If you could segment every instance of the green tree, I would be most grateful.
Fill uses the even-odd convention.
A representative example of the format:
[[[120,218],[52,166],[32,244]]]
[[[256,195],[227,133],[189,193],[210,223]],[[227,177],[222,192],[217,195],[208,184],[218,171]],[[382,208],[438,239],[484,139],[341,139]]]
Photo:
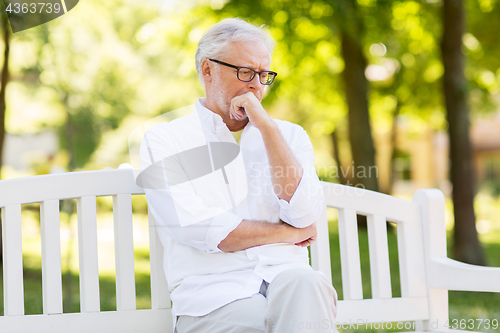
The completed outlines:
[[[375,165],[375,152],[370,121],[368,94],[369,85],[365,73],[367,61],[363,51],[364,20],[356,2],[352,0],[342,0],[340,1],[332,1],[336,15],[334,15],[336,25],[340,32],[341,43],[342,47],[342,54],[345,65],[342,75],[344,83],[344,89],[348,110],[349,138],[354,165],[357,170],[367,170],[367,172],[361,174],[365,177],[358,177],[355,181],[362,184],[364,188],[376,191],[378,191],[378,183],[375,173],[368,172]]]
[[[453,195],[455,221],[454,236],[454,257],[461,261],[475,264],[484,265],[485,261],[481,246],[479,242],[475,225],[475,215],[473,205],[474,194],[472,156],[469,134],[469,113],[467,103],[467,82],[464,76],[464,58],[461,50],[462,46],[462,39],[465,29],[465,8],[462,0],[444,0],[443,13],[443,26],[442,49],[444,69],[444,93],[449,126],[448,130],[450,145],[451,171],[451,178],[453,186]]]

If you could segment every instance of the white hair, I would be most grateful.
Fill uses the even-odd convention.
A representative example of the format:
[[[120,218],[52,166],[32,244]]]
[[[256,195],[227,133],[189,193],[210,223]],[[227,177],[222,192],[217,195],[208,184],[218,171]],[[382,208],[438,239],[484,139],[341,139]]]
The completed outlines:
[[[262,26],[256,26],[238,18],[227,18],[214,25],[203,35],[198,44],[195,58],[197,71],[202,85],[204,86],[204,82],[201,70],[202,61],[206,58],[219,58],[225,56],[225,50],[228,45],[233,42],[246,41],[254,41],[261,42],[268,48],[271,57],[275,42],[266,29]]]

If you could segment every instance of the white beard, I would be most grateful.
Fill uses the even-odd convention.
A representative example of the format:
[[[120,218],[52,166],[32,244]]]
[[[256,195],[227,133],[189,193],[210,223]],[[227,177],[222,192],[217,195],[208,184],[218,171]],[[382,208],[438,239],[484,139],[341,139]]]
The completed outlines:
[[[222,90],[222,84],[220,76],[216,73],[213,77],[213,82],[212,80],[213,88],[212,93],[213,101],[225,116],[229,117],[230,112],[231,100]]]

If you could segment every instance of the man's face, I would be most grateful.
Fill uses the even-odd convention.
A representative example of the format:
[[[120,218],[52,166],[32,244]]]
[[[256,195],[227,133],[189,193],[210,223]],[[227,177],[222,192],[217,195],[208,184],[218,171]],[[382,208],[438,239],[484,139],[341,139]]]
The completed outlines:
[[[207,98],[207,108],[224,115],[229,119],[229,112],[231,101],[234,97],[242,95],[248,92],[252,92],[260,102],[263,98],[266,86],[261,84],[257,75],[249,82],[242,82],[237,77],[237,69],[232,68],[210,62],[210,66],[214,69],[211,72],[211,82],[205,82]],[[226,56],[219,59],[215,59],[237,66],[242,66],[251,68],[257,71],[270,70],[271,59],[268,50],[264,44],[255,41],[249,42],[234,42],[228,45],[225,52]],[[246,115],[239,121],[246,121],[247,117]]]

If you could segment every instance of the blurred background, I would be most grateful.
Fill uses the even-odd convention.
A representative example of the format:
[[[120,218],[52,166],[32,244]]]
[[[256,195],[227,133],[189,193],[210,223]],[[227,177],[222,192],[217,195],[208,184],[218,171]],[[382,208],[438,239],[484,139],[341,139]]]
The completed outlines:
[[[192,104],[204,94],[195,69],[194,57],[198,41],[208,27],[226,17],[239,17],[257,25],[265,24],[277,43],[271,66],[278,76],[263,103],[272,117],[300,124],[308,133],[315,147],[316,165],[320,179],[374,190],[411,200],[414,190],[421,188],[440,188],[446,196],[449,256],[470,263],[500,267],[500,42],[500,0],[423,0],[409,1],[377,0],[282,0],[278,1],[208,0],[82,0],[71,12],[43,25],[13,34],[4,11],[0,63],[2,70],[0,94],[0,177],[5,179],[61,172],[115,168],[130,162],[128,137],[137,126],[159,115]],[[500,296],[495,294],[450,292],[451,318],[500,318]],[[62,250],[67,260],[67,294],[78,292],[78,284],[70,278],[78,270],[77,247],[73,244]],[[71,244],[77,229],[73,222],[74,204],[70,200],[62,205],[67,232],[62,234],[62,241]],[[37,279],[39,238],[34,236],[33,253],[26,245],[27,274]],[[146,203],[137,197],[135,212],[147,230]],[[112,204],[107,198],[98,199],[98,207],[104,216],[110,212]],[[338,251],[337,230],[332,227],[332,252]],[[26,240],[31,229],[39,233],[39,223],[26,224]],[[65,302],[65,312],[77,307],[69,295]],[[148,261],[147,245],[143,243],[146,253],[136,255]],[[100,235],[102,241],[112,237],[112,231]],[[138,228],[134,238],[140,243],[142,229]],[[99,219],[104,229],[109,221],[103,217]],[[25,214],[39,214],[35,206]]]

